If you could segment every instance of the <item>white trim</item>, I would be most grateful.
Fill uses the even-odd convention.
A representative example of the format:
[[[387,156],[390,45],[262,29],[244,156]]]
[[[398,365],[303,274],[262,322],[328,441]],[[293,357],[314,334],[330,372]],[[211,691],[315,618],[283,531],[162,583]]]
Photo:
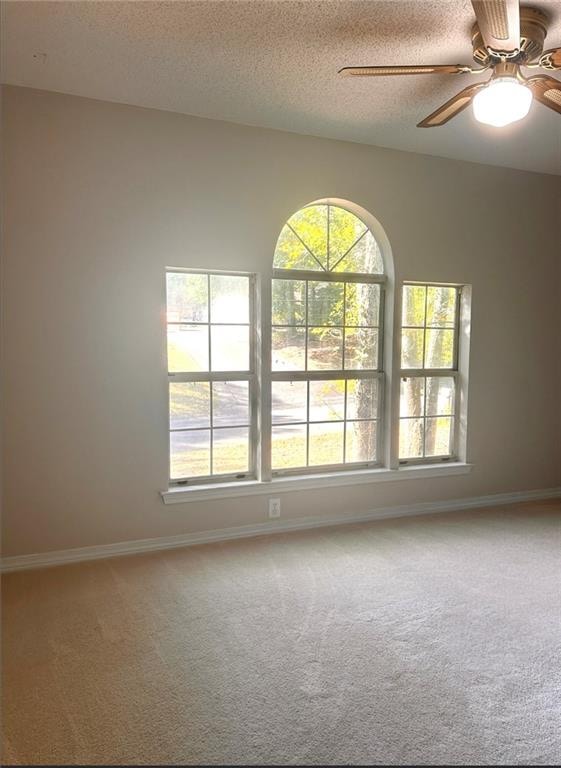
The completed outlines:
[[[449,377],[454,378],[454,410],[450,415],[452,419],[452,433],[448,452],[444,454],[456,460],[465,461],[466,454],[465,443],[467,420],[467,405],[471,302],[471,286],[462,284],[447,284],[423,281],[404,281],[401,290],[401,315],[403,306],[403,288],[414,287],[424,288],[425,293],[424,306],[424,319],[422,327],[400,324],[399,376],[400,382],[408,378]],[[454,324],[454,344],[454,359],[452,368],[429,368],[425,366],[427,335],[430,329],[427,313],[429,288],[448,287],[456,290],[456,304]],[[422,366],[418,368],[403,368],[401,358],[404,330],[416,328],[423,331],[423,353]],[[424,398],[423,412],[418,417],[423,423],[423,456],[419,461],[427,458],[425,441],[428,416],[426,412],[426,399]],[[415,417],[401,417],[401,391],[398,400],[398,430],[403,420]],[[415,460],[401,455],[399,450],[399,460]]]
[[[168,432],[168,463],[170,482],[171,484],[171,434],[190,431],[190,428],[172,428],[171,415],[170,386],[174,384],[200,382],[209,384],[209,427],[191,428],[197,431],[208,430],[210,451],[209,456],[209,475],[201,478],[207,482],[215,482],[221,477],[234,476],[242,473],[214,473],[213,468],[214,457],[213,444],[215,429],[224,429],[230,426],[248,430],[248,469],[243,474],[250,477],[255,477],[257,473],[257,461],[256,448],[258,437],[258,412],[256,391],[258,386],[257,353],[258,348],[256,314],[257,273],[219,271],[199,269],[166,267],[166,309],[168,304],[167,287],[167,274],[191,274],[206,277],[207,305],[207,322],[179,321],[165,321],[166,334],[165,343],[168,386],[167,390]],[[179,326],[207,326],[208,371],[170,371],[168,355],[168,333],[170,325]],[[212,300],[211,278],[215,275],[241,277],[248,280],[248,323],[213,323],[211,308]],[[249,338],[249,369],[242,371],[212,371],[212,328],[223,327],[247,327]],[[215,383],[230,381],[248,382],[249,423],[216,427],[214,420],[213,393]],[[174,483],[187,478],[173,478]]]
[[[381,519],[447,512],[544,499],[561,498],[561,487],[531,490],[476,497],[381,508],[352,515],[324,516],[311,516],[298,519],[274,521],[181,535],[155,538],[27,555],[2,558],[1,571],[7,572],[65,564],[139,553],[184,547],[199,544],[319,527],[370,521]]]
[[[358,485],[381,482],[408,480],[468,474],[472,470],[472,465],[458,462],[447,462],[435,464],[403,466],[396,470],[390,470],[385,468],[375,469],[364,469],[281,477],[277,476],[267,482],[256,480],[194,486],[189,487],[177,486],[161,492],[161,497],[166,505],[244,496],[263,495],[339,486]]]

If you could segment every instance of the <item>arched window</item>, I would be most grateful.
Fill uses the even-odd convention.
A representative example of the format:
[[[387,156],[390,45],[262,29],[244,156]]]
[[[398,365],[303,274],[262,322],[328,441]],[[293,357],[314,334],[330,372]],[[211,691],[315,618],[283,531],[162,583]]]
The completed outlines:
[[[169,393],[170,486],[199,486],[206,495],[212,484],[245,482],[250,493],[384,480],[403,468],[402,478],[466,472],[467,397],[471,287],[462,283],[405,281],[396,286],[390,246],[382,227],[370,214],[352,203],[331,199],[313,202],[294,213],[282,227],[274,252],[271,292],[267,292],[269,275],[188,267],[167,268],[167,337]],[[377,468],[381,470],[342,476],[341,471]],[[417,466],[448,462],[446,469]],[[278,504],[271,505],[270,517],[279,517]],[[170,489],[169,504],[179,499]],[[270,311],[270,336],[265,330]],[[313,478],[301,477],[314,472],[321,475]],[[278,475],[297,475],[292,481]],[[384,316],[387,322],[384,353]]]
[[[273,474],[376,465],[381,461],[381,403],[383,392],[382,333],[385,276],[383,258],[378,242],[364,219],[348,207],[327,201],[307,205],[291,216],[281,231],[275,250],[272,292],[271,377],[272,381],[271,466]]]

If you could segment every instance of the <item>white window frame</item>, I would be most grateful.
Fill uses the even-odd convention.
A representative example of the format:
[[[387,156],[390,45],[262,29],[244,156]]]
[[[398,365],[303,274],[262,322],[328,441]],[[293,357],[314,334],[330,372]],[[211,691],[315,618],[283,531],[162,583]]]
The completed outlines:
[[[403,281],[403,286],[438,287],[454,288],[457,292],[456,308],[454,325],[453,368],[401,368],[401,343],[404,329],[413,328],[400,322],[399,327],[400,346],[397,358],[399,369],[398,380],[399,386],[394,413],[397,429],[397,452],[399,468],[421,465],[451,463],[465,461],[466,447],[467,389],[467,380],[469,321],[471,298],[471,289],[468,285],[421,280]],[[399,430],[401,419],[401,397],[400,392],[401,380],[410,378],[445,377],[454,379],[454,409],[452,414],[453,420],[453,433],[450,440],[450,453],[445,455],[401,458],[399,444]],[[403,289],[400,293],[399,317],[402,318],[403,308]],[[426,305],[428,294],[427,289],[425,299],[424,345],[426,343]],[[423,413],[422,419],[426,423],[427,415]],[[423,452],[425,447],[423,438]]]
[[[174,321],[170,322],[166,319],[166,339],[169,325],[208,325],[209,370],[202,372],[170,372],[167,362],[167,342],[166,346],[166,362],[168,382],[167,390],[168,394],[168,471],[170,488],[178,488],[257,480],[259,464],[258,445],[259,390],[257,356],[256,274],[246,272],[166,267],[166,276],[170,273],[206,275],[208,282],[208,316],[207,323]],[[192,476],[181,478],[171,478],[171,446],[169,436],[175,431],[210,431],[210,466],[212,474],[213,447],[213,429],[221,429],[213,426],[212,391],[212,383],[223,381],[248,381],[249,419],[248,469],[246,472],[213,474],[202,476]],[[169,393],[171,383],[184,383],[208,382],[210,391],[210,426],[184,430],[171,428],[170,400]],[[212,275],[248,277],[249,297],[249,323],[212,323],[211,306],[210,279]],[[212,327],[249,325],[249,369],[245,371],[225,371],[215,372],[211,370],[211,325]]]
[[[178,504],[208,500],[292,492],[300,490],[465,475],[473,469],[467,457],[467,419],[470,333],[471,329],[471,285],[422,279],[396,279],[390,243],[380,223],[365,210],[346,200],[327,198],[314,202],[332,204],[348,210],[362,220],[378,242],[383,257],[384,273],[380,275],[275,269],[271,268],[258,275],[240,271],[170,267],[166,271],[250,276],[250,371],[212,374],[167,374],[165,386],[169,397],[169,382],[204,380],[244,379],[249,381],[250,403],[250,470],[242,476],[238,474],[190,478],[171,481],[161,495],[165,504]],[[363,374],[379,377],[378,433],[377,462],[366,466],[354,464],[308,467],[271,473],[271,426],[272,418],[271,385],[274,378],[299,379],[304,372],[271,372],[271,340],[272,280],[275,276],[284,279],[337,280],[345,282],[378,282],[380,287],[379,348],[378,370],[316,371],[307,373],[316,379],[357,378]],[[459,317],[457,332],[455,369],[437,369],[436,375],[454,375],[456,380],[454,456],[443,459],[399,460],[399,430],[401,370],[401,336],[402,288],[404,284],[441,285],[461,288],[458,301]],[[431,371],[422,370],[419,374],[430,375]],[[406,369],[405,376],[415,372]],[[169,426],[168,422],[168,451],[169,455]]]
[[[308,328],[317,326],[308,326],[308,315],[307,286],[308,282],[329,282],[375,284],[380,285],[380,292],[378,326],[378,352],[377,367],[372,369],[345,369],[290,371],[272,371],[271,366],[266,374],[267,386],[270,390],[273,382],[335,380],[375,379],[378,383],[376,448],[376,460],[365,462],[344,462],[326,465],[309,465],[297,468],[277,469],[270,469],[270,478],[277,478],[372,469],[381,467],[384,447],[384,401],[385,379],[383,366],[384,356],[384,331],[386,274],[357,273],[278,269],[273,269],[272,280],[278,279],[304,281],[306,285],[306,316],[305,323],[298,327],[306,330],[306,351],[305,360],[307,366],[307,348]],[[268,449],[267,462],[271,461],[272,407],[267,412],[268,432]],[[309,432],[310,424],[319,424],[323,422],[311,422],[308,417],[306,424],[307,450],[309,452]],[[345,327],[343,323],[342,328],[342,353],[344,367],[345,345]],[[346,440],[346,397],[343,423],[344,445]],[[309,418],[309,387],[308,385],[307,406],[307,414]],[[269,314],[269,323],[271,330],[273,326]],[[338,419],[328,423],[341,423]],[[278,426],[290,426],[289,422]]]

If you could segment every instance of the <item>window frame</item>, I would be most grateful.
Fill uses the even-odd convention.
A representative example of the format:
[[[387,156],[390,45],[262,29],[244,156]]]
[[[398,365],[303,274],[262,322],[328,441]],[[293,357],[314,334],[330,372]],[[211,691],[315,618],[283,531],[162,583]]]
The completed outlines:
[[[399,387],[395,410],[395,417],[397,424],[397,458],[399,467],[405,467],[434,464],[458,463],[462,452],[461,439],[462,394],[462,369],[461,371],[463,309],[466,299],[465,294],[466,284],[430,281],[408,280],[403,282],[400,293],[399,354],[397,358]],[[401,382],[409,378],[417,378],[426,379],[431,377],[436,378],[448,377],[454,379],[454,408],[450,415],[453,420],[453,431],[450,441],[450,453],[436,456],[408,457],[401,458],[399,437],[401,421]],[[424,363],[426,344],[426,331],[432,327],[426,325],[428,290],[431,286],[456,289],[456,301],[454,321],[453,364],[452,368],[402,368],[402,342],[404,329],[424,329],[423,363]],[[403,289],[408,286],[418,286],[426,289],[424,321],[424,326],[411,326],[403,324],[403,311],[404,293]],[[421,417],[425,425],[428,418],[425,411]],[[425,441],[423,432],[423,454],[425,451]]]
[[[273,371],[271,361],[273,327],[283,327],[272,322],[272,299],[269,303],[268,325],[270,334],[267,362],[263,375],[263,381],[269,392],[267,413],[262,420],[267,426],[266,438],[263,442],[268,455],[264,457],[264,464],[267,468],[267,480],[349,472],[360,470],[377,470],[384,466],[386,427],[386,374],[385,370],[386,296],[388,281],[387,267],[380,243],[371,226],[355,211],[337,201],[318,201],[304,206],[300,210],[318,205],[325,205],[344,209],[356,217],[366,227],[357,242],[370,231],[380,249],[384,273],[334,272],[326,269],[312,270],[273,268],[270,283],[270,291],[275,279],[305,281],[307,287],[308,282],[335,282],[379,285],[378,348],[376,368],[368,369],[342,369],[290,371]],[[306,451],[309,458],[309,438],[310,424],[318,423],[309,420],[309,382],[325,380],[352,380],[361,378],[376,380],[378,384],[376,424],[376,459],[372,461],[346,462],[277,469],[272,468],[272,384],[276,381],[307,381],[307,422],[298,422],[306,425]],[[312,326],[308,325],[308,302],[306,297],[306,322],[298,327],[306,329],[305,365],[307,366],[307,330]],[[345,330],[346,326],[343,318],[342,329],[342,365],[345,365]],[[344,418],[331,423],[343,423],[344,447],[346,442],[346,397]]]
[[[165,274],[169,272],[211,275],[241,276],[249,278],[249,370],[241,372],[169,372],[167,365],[167,324],[164,312],[163,335],[167,399],[168,488],[160,493],[165,504],[171,504],[218,498],[288,492],[306,489],[465,474],[471,471],[467,453],[467,420],[472,292],[471,285],[418,279],[405,280],[395,273],[391,245],[381,224],[367,211],[351,202],[334,198],[325,198],[303,206],[327,204],[342,208],[357,216],[371,233],[379,247],[383,266],[383,273],[354,273],[274,268],[273,264],[259,273],[242,270],[209,269],[197,267],[166,267]],[[371,282],[380,284],[380,309],[378,331],[379,354],[376,369],[357,369],[329,371],[272,371],[272,278],[320,281]],[[365,377],[378,379],[377,446],[377,461],[311,466],[271,471],[272,379],[297,380],[355,379]],[[211,380],[248,380],[249,406],[249,466],[247,472],[171,479],[169,383]],[[456,310],[453,369],[401,369],[403,285],[444,286],[459,289]],[[454,433],[454,453],[445,457],[399,458],[400,391],[402,375],[411,376],[452,376],[455,382]],[[167,306],[166,278],[164,276],[163,307]]]
[[[206,323],[197,323],[174,321],[170,322],[166,316],[166,348],[168,436],[168,480],[170,488],[175,488],[217,485],[225,483],[254,481],[258,479],[258,471],[260,460],[258,453],[259,439],[259,408],[258,343],[257,304],[256,298],[257,274],[235,270],[221,270],[175,267],[165,267],[165,278],[170,273],[206,275],[208,282],[208,318]],[[170,395],[170,384],[175,383],[193,383],[196,382],[208,382],[210,390],[209,431],[210,435],[209,456],[211,474],[206,475],[171,478],[171,432],[206,430],[206,427],[184,430],[171,428]],[[248,431],[248,470],[243,472],[212,474],[212,466],[213,430],[232,427],[214,427],[212,420],[212,383],[222,381],[247,381],[249,418]],[[170,325],[196,325],[208,325],[209,370],[197,372],[170,372],[169,367],[167,336],[167,331]],[[210,281],[212,275],[248,278],[249,323],[212,323]],[[225,326],[248,326],[249,336],[249,367],[247,371],[211,371],[211,326],[216,327]],[[166,310],[167,308],[167,289],[166,291]]]

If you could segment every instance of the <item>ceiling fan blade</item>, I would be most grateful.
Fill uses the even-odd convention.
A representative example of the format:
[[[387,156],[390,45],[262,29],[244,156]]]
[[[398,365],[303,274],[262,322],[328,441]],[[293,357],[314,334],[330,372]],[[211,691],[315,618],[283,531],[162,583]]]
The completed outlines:
[[[453,74],[472,73],[472,68],[466,65],[455,64],[453,65],[416,65],[408,66],[404,65],[396,66],[353,66],[345,67],[339,70],[339,74],[346,76],[377,76],[400,75],[444,74]]]
[[[476,92],[487,85],[487,83],[479,83],[468,86],[458,93],[436,110],[418,124],[417,127],[437,127],[443,125],[462,111],[470,104]]]
[[[532,91],[534,97],[542,104],[561,114],[561,82],[547,75],[539,75],[527,79],[526,84]]]
[[[538,62],[538,66],[550,70],[561,70],[561,48],[557,48],[546,51],[542,54]]]
[[[481,34],[486,47],[498,52],[510,53],[520,49],[520,17],[518,0],[471,0]]]

